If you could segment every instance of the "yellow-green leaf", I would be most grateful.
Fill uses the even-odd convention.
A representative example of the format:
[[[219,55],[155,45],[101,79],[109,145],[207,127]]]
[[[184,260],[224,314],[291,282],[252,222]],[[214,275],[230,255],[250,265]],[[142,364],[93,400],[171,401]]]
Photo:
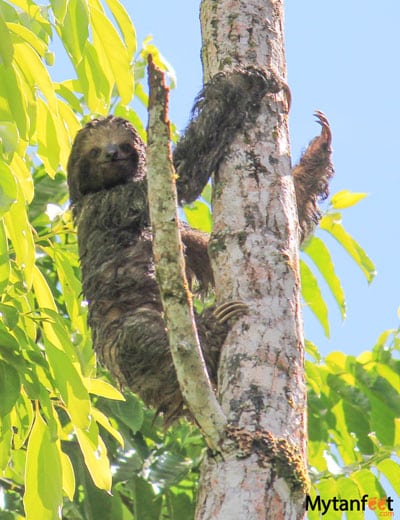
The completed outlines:
[[[305,262],[301,260],[300,263],[300,269],[302,285],[302,295],[305,302],[317,318],[324,330],[326,336],[329,337],[330,333],[328,315],[328,308],[322,296],[317,280],[312,272]]]
[[[110,433],[118,442],[124,448],[124,440],[122,436],[112,425],[109,419],[99,410],[93,407],[92,410],[92,415],[93,419]]]
[[[38,155],[41,159],[49,176],[53,179],[60,164],[60,151],[61,149],[55,121],[52,112],[47,105],[40,99],[38,99],[38,122],[37,131],[38,151]]]
[[[134,90],[133,73],[131,69],[131,59],[128,55],[127,49],[115,28],[105,14],[93,5],[90,11],[94,34],[94,45],[98,51],[102,50],[109,66],[113,73],[113,77],[118,89],[119,94],[123,103],[127,104],[132,100]],[[103,38],[106,33],[107,38]]]
[[[48,428],[41,416],[39,411],[36,411],[35,420],[28,443],[27,452],[24,503],[27,520],[59,520],[59,510],[62,504],[62,469],[60,457],[60,451],[56,442],[51,440]]]
[[[11,162],[10,167],[13,173],[18,180],[25,200],[28,204],[32,201],[34,194],[34,186],[33,182],[32,175],[26,164],[26,161],[18,154],[14,154]]]
[[[125,398],[122,393],[118,391],[115,387],[103,380],[98,379],[94,379],[88,378],[86,381],[86,386],[89,393],[110,399],[122,401],[125,401]]]
[[[27,27],[19,23],[7,22],[7,26],[9,31],[21,38],[35,50],[40,56],[44,56],[47,50],[47,44]]]
[[[5,66],[9,66],[12,60],[13,56],[13,44],[6,23],[0,11],[0,57],[1,61]]]
[[[106,0],[108,6],[113,15],[124,38],[128,53],[128,57],[131,59],[133,58],[137,48],[137,42],[135,29],[131,20],[124,6],[117,0]]]
[[[73,501],[75,490],[75,479],[74,470],[70,459],[67,454],[60,450],[60,456],[62,468],[62,478],[63,484],[62,486],[65,493],[71,502]]]
[[[88,427],[90,422],[89,416],[91,407],[88,393],[84,385],[80,375],[67,354],[51,344],[46,342],[46,351],[50,367],[54,376],[55,383],[66,405],[68,413],[73,424],[78,427],[84,429]]]
[[[76,429],[77,438],[84,457],[85,463],[92,478],[96,486],[107,491],[110,491],[112,482],[111,469],[107,454],[107,450],[105,445],[98,433],[97,425],[93,420],[89,430]]]
[[[5,163],[0,163],[0,217],[3,217],[4,214],[8,212],[10,208],[17,198],[18,188],[15,178],[9,166]]]
[[[0,221],[0,295],[7,286],[9,282],[10,272],[10,264],[8,250],[8,246],[4,223],[3,218]]]
[[[0,404],[0,416],[3,417],[9,413],[15,404],[19,396],[21,384],[18,372],[14,367],[0,360],[0,397],[1,395]]]
[[[57,308],[54,299],[53,295],[49,287],[45,278],[37,266],[34,266],[33,271],[33,287],[35,292],[35,296],[38,302],[38,306],[42,308],[51,309],[57,312]],[[54,343],[53,338],[50,338]]]
[[[354,260],[366,277],[369,283],[372,281],[376,273],[375,266],[366,253],[351,235],[345,231],[341,223],[341,214],[332,214],[328,213],[320,220],[320,228],[323,229],[332,235]]]
[[[343,209],[357,204],[360,200],[364,199],[367,195],[366,193],[354,193],[347,190],[343,190],[336,193],[331,197],[330,202],[334,209]]]
[[[33,270],[35,259],[35,246],[31,227],[29,223],[25,201],[23,195],[22,190],[18,188],[17,198],[16,202],[12,204],[8,212],[4,217],[7,233],[11,241],[16,254],[16,260],[18,265],[24,274],[28,291],[32,284]]]
[[[11,154],[15,152],[18,146],[19,136],[17,127],[15,123],[6,121],[0,121],[0,145],[5,154]]]
[[[11,450],[13,435],[12,424],[11,426],[10,416],[8,415],[0,420],[0,470],[5,470],[9,462],[11,454]]]
[[[212,215],[209,206],[203,202],[197,200],[193,203],[189,205],[184,205],[184,213],[186,218],[189,225],[204,232],[211,233],[212,229]]]
[[[84,57],[78,65],[77,70],[80,84],[89,108],[91,112],[104,115],[108,112],[112,89],[114,82],[112,81],[108,72],[108,67],[106,63],[101,63],[98,52],[94,46],[88,41],[85,47],[85,53]]]
[[[14,49],[15,60],[19,68],[25,76],[29,85],[39,87],[48,102],[50,110],[55,114],[57,113],[57,102],[54,87],[48,71],[46,67],[39,57],[35,50],[24,42],[16,43],[15,42]]]
[[[34,418],[34,413],[31,400],[27,398],[25,391],[22,390],[16,403],[11,413],[12,421],[14,428],[13,444],[15,449],[19,449],[23,447],[31,430]]]
[[[87,2],[84,0],[70,0],[67,4],[67,10],[57,8],[58,2],[51,2],[55,4],[54,11],[58,16],[63,17],[57,19],[59,29],[61,33],[61,38],[76,68],[81,61],[85,51],[85,47],[89,36],[89,20]]]
[[[315,236],[313,236],[308,242],[304,250],[304,251],[312,260],[327,283],[336,301],[341,313],[343,320],[346,316],[346,305],[344,292],[339,279],[335,272],[335,268],[329,250],[321,239]]]

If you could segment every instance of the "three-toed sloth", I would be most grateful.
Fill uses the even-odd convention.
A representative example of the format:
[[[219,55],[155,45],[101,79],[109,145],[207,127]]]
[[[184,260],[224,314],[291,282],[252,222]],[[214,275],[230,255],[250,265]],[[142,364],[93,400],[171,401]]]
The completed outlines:
[[[167,338],[159,290],[156,280],[148,208],[145,145],[130,122],[118,117],[110,116],[89,122],[76,136],[68,163],[68,181],[73,212],[78,232],[78,241],[84,294],[89,304],[89,323],[97,355],[117,380],[139,395],[145,403],[163,413],[166,426],[187,413],[177,380]],[[191,202],[198,197],[211,175],[217,170],[237,132],[255,119],[262,98],[271,88],[271,80],[262,72],[249,68],[218,74],[203,89],[196,101],[193,118],[174,152],[174,162],[179,175],[177,185],[179,201]],[[316,112],[323,131],[312,142],[293,171],[301,236],[301,241],[308,235],[320,218],[318,199],[327,196],[329,179],[333,172],[331,161],[331,135],[328,122],[322,113]],[[229,328],[229,317],[243,311],[243,307],[227,304],[219,314],[210,309],[195,317],[201,346],[211,380],[215,385],[220,351]],[[208,236],[185,225],[180,225],[188,278],[197,280],[199,288],[205,290],[214,283],[207,249]]]

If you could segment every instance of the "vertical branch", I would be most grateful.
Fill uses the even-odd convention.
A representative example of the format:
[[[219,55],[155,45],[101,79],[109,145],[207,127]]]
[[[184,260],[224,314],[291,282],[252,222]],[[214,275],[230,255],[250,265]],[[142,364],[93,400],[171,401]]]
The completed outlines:
[[[178,379],[183,396],[206,437],[209,446],[217,450],[226,421],[213,391],[205,367],[196,330],[190,292],[187,284],[182,246],[179,229],[174,169],[172,163],[170,144],[170,125],[168,119],[168,89],[165,84],[164,74],[154,64],[149,55],[148,71],[150,92],[149,103],[148,142],[147,153],[147,167],[148,195],[153,237],[153,250],[158,284],[160,289],[171,351]]]

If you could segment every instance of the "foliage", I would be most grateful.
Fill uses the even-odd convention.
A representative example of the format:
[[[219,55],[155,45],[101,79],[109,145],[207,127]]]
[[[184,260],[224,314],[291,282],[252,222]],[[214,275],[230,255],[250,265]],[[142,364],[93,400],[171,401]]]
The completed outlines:
[[[147,53],[151,52],[157,64],[169,72],[173,87],[173,71],[148,38],[138,52],[134,27],[119,0],[53,0],[47,5],[31,0],[0,0],[0,345],[0,486],[2,493],[0,519],[19,518],[51,520],[61,518],[68,519],[189,519],[193,512],[197,476],[204,445],[197,429],[183,421],[165,433],[138,399],[128,392],[123,396],[96,366],[86,322],[86,307],[82,297],[75,235],[67,205],[65,167],[74,134],[89,117],[113,112],[132,121],[145,138],[144,128],[135,109],[148,101],[143,83]],[[399,366],[393,355],[399,348],[399,337],[393,333],[391,346],[385,345],[389,335],[383,336],[373,350],[356,358],[335,352],[322,361],[315,346],[307,345],[315,361],[306,363],[310,390],[310,465],[319,492],[333,485],[343,497],[355,492],[381,493],[375,471],[383,472],[399,493],[399,469],[391,457],[399,445],[398,418]],[[302,264],[303,296],[328,334],[329,326],[327,310],[318,282],[306,260],[314,265],[327,284],[344,316],[346,300],[325,242],[314,236],[305,247]],[[375,269],[363,250],[342,227],[340,210],[360,200],[363,195],[341,192],[333,197],[320,227],[338,240],[371,282]],[[187,220],[194,225],[211,230],[210,185],[200,201],[184,209]],[[65,49],[74,71],[74,78],[57,83],[51,79],[55,45]]]

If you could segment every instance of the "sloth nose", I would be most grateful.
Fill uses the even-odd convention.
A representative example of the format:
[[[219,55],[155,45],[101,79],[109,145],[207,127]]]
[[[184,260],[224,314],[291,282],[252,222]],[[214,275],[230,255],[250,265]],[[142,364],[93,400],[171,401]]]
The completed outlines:
[[[118,146],[115,144],[109,144],[105,147],[104,152],[104,154],[106,159],[112,161],[116,160],[118,157]]]

